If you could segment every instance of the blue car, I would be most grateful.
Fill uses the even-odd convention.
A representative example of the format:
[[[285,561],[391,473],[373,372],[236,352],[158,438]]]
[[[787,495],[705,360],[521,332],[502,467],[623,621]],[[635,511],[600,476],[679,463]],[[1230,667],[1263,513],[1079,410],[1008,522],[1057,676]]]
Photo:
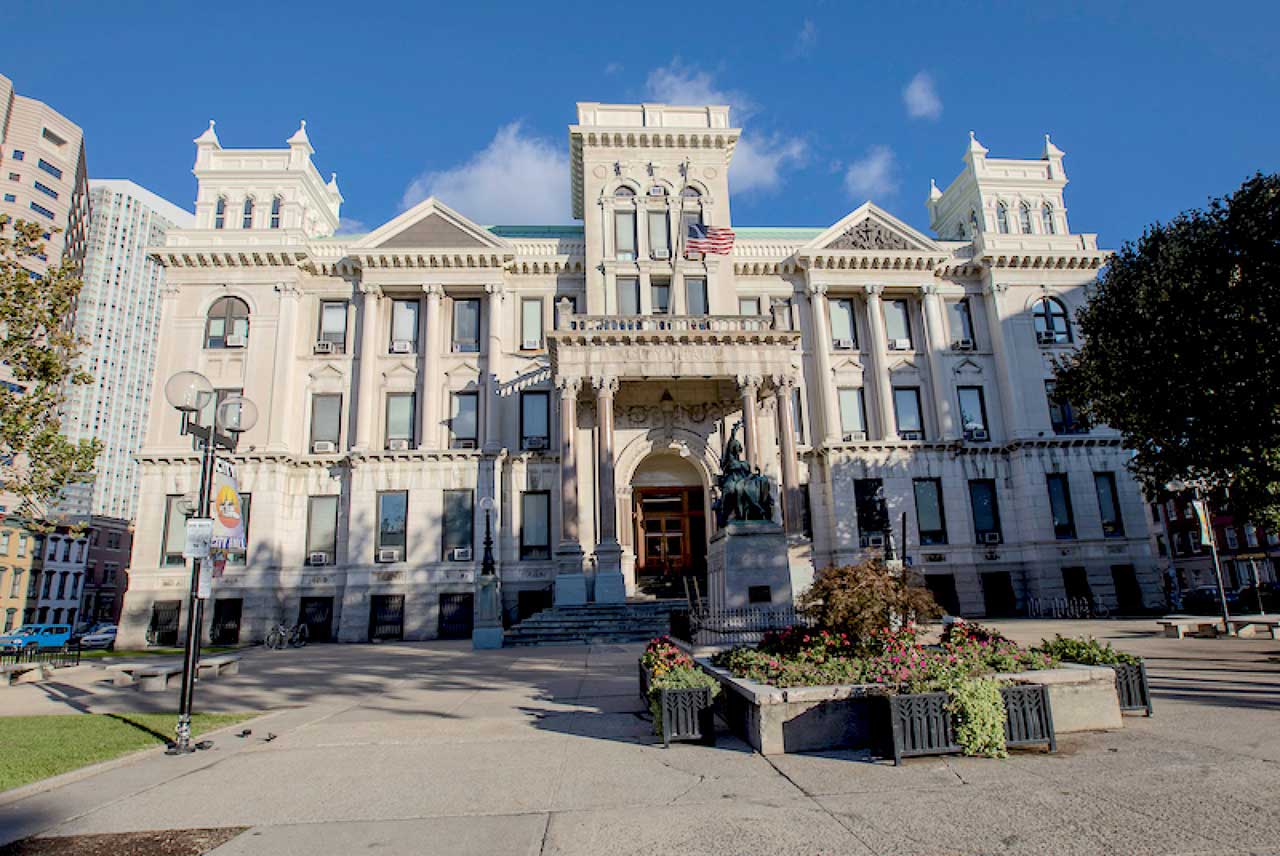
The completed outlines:
[[[72,631],[71,625],[59,624],[33,624],[26,625],[11,633],[0,636],[0,651],[9,652],[24,650],[31,648],[50,649],[62,648],[70,642]]]

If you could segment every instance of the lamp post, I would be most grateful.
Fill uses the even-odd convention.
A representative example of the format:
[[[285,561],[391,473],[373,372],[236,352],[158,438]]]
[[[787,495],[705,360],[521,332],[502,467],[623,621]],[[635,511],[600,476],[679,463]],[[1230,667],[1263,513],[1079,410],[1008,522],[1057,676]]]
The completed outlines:
[[[491,514],[495,504],[491,497],[486,496],[479,503],[485,514],[485,531],[480,574],[476,583],[477,595],[477,617],[473,631],[473,649],[494,649],[502,647],[503,635],[500,588],[496,574],[491,523]]]
[[[196,518],[208,520],[216,449],[220,446],[232,452],[235,448],[240,434],[252,428],[257,420],[257,408],[251,401],[239,395],[229,396],[215,406],[211,425],[202,425],[199,420],[199,414],[216,401],[216,393],[208,379],[197,371],[183,371],[172,376],[166,383],[164,391],[167,402],[182,414],[182,434],[195,437],[201,454],[199,488],[195,510]],[[196,747],[191,742],[190,725],[195,674],[198,662],[200,629],[202,624],[203,600],[199,592],[202,564],[208,561],[207,551],[204,557],[193,557],[188,600],[188,624],[184,647],[183,669],[175,740],[166,753],[173,755],[191,753]]]

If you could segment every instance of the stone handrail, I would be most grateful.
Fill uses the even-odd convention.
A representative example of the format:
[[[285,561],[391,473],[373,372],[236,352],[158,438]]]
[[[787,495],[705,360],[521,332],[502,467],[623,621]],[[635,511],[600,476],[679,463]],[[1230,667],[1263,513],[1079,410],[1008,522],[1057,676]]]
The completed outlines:
[[[708,315],[696,316],[662,315],[570,315],[562,318],[559,329],[563,331],[588,332],[762,332],[775,330],[773,317],[762,315]]]

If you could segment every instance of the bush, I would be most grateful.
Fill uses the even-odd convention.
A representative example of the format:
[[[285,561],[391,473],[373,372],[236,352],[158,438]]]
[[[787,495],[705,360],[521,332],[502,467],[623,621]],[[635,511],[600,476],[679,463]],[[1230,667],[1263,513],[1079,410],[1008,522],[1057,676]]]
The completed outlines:
[[[1059,634],[1051,640],[1043,640],[1037,651],[1057,660],[1089,665],[1118,665],[1122,664],[1135,665],[1141,662],[1140,658],[1130,654],[1116,650],[1108,642],[1100,642],[1090,637],[1078,638],[1064,637]]]
[[[918,582],[918,576],[907,570],[901,572],[891,571],[883,560],[873,559],[858,564],[825,569],[798,601],[799,608],[814,625],[825,628],[836,634],[845,634],[855,644],[860,646],[871,639],[875,632],[895,624],[938,617],[942,613],[931,593]]]
[[[948,707],[955,719],[957,743],[962,747],[964,754],[998,758],[1008,757],[1004,730],[1006,715],[998,681],[990,678],[975,678],[962,681],[951,689]]]

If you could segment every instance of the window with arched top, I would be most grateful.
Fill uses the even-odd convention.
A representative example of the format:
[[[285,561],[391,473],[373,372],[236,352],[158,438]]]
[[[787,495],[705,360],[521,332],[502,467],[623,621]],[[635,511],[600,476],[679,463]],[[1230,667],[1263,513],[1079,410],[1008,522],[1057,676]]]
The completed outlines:
[[[237,297],[223,297],[214,302],[207,314],[205,338],[205,349],[246,348],[249,330],[249,308],[246,302]]]
[[[214,229],[223,229],[225,225],[226,205],[226,198],[219,196],[216,202],[215,208]]]
[[[1008,207],[1005,203],[1001,202],[997,206],[997,224],[998,232],[1002,234],[1008,234],[1010,230],[1008,211]]]
[[[251,229],[253,225],[254,201],[251,197],[247,197],[244,202],[243,206],[242,229]]]
[[[687,186],[681,190],[680,196],[687,198],[700,198],[702,195],[700,191],[696,188],[691,186]]]
[[[277,195],[273,197],[270,216],[270,229],[279,229],[281,225],[282,203],[283,201],[281,196]]]
[[[1053,206],[1047,202],[1042,205],[1041,213],[1044,232],[1046,234],[1055,234],[1056,230]]]
[[[1030,206],[1024,202],[1019,205],[1019,215],[1020,231],[1024,234],[1031,234],[1032,228]]]
[[[1067,311],[1063,303],[1055,297],[1043,297],[1033,305],[1033,316],[1034,326],[1038,344],[1066,344],[1072,341],[1070,323]]]
[[[637,212],[631,201],[636,195],[634,189],[622,184],[614,192],[614,197],[622,201],[614,213],[614,244],[615,258],[624,261],[634,261],[637,257]]]
[[[614,197],[635,197],[635,191],[628,186],[623,185],[617,188],[614,192]]]

